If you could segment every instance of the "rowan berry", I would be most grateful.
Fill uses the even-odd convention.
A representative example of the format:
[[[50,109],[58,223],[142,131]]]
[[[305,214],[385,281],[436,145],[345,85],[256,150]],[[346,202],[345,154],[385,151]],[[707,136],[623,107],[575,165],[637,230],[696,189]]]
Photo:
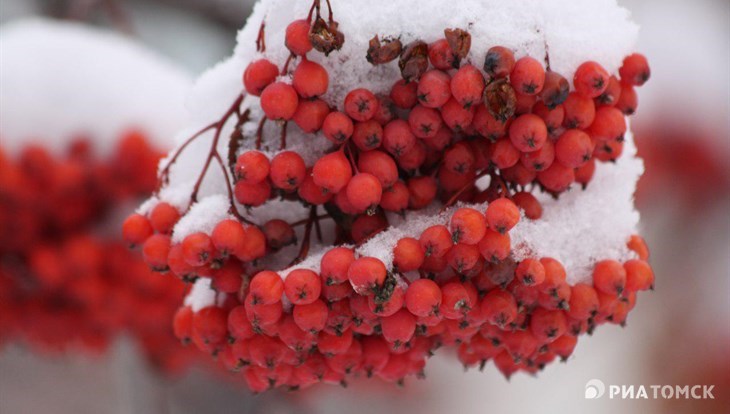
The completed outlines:
[[[453,213],[450,224],[453,241],[456,243],[461,243],[473,245],[477,244],[483,237],[486,231],[487,223],[485,216],[476,210],[469,208],[460,208]]]
[[[461,67],[454,75],[451,80],[450,86],[452,96],[461,107],[466,108],[470,108],[481,103],[485,84],[484,78],[479,70],[472,65],[468,64]]]
[[[305,19],[300,19],[292,22],[287,26],[285,34],[285,45],[292,53],[299,56],[303,56],[313,48],[309,35],[311,25],[309,21]]]
[[[502,234],[487,228],[485,235],[478,244],[478,246],[482,255],[487,261],[496,262],[504,260],[509,256],[511,245],[509,233]]]
[[[614,260],[604,260],[596,263],[593,272],[593,281],[595,288],[603,292],[620,295],[625,289],[627,276],[626,271],[620,263]]]
[[[557,259],[546,257],[540,259],[540,262],[543,266],[545,270],[545,281],[539,287],[540,291],[548,292],[555,289],[566,282],[566,271],[562,264]]]
[[[553,108],[549,108],[542,102],[537,102],[532,109],[533,113],[541,118],[545,122],[549,136],[554,136],[560,129],[564,121],[565,115],[565,111],[562,105],[558,105]]]
[[[637,94],[635,90],[632,86],[621,83],[621,92],[618,100],[614,106],[618,109],[625,115],[633,115],[637,109],[638,103],[638,98]]]
[[[353,176],[347,185],[346,189],[347,197],[351,204],[356,210],[361,211],[371,210],[377,206],[380,202],[382,194],[382,187],[378,178],[371,174],[362,172]]]
[[[551,192],[560,193],[568,189],[575,180],[575,175],[573,169],[565,166],[558,162],[554,162],[548,169],[538,172],[537,177],[540,184],[546,189]]]
[[[275,328],[276,323],[280,320],[283,313],[283,306],[281,301],[274,302],[270,304],[258,303],[254,303],[253,299],[250,294],[246,299],[244,304],[247,315],[252,326],[255,332],[259,333],[270,334],[272,329]]]
[[[371,295],[367,297],[368,305],[369,309],[376,315],[382,317],[386,317],[392,315],[402,308],[404,304],[405,291],[401,286],[396,285],[388,297],[382,297],[379,295]]]
[[[403,120],[397,119],[390,122],[384,127],[383,134],[383,148],[396,158],[411,150],[415,144],[416,138],[413,133],[412,133],[408,123]]]
[[[513,201],[506,198],[499,198],[489,203],[485,213],[486,221],[489,227],[493,232],[497,232],[503,234],[509,231],[518,223],[520,216],[519,210]]]
[[[449,70],[458,67],[459,58],[454,53],[446,39],[440,39],[428,46],[428,54],[429,60],[434,67],[440,70]]]
[[[544,121],[539,117],[533,114],[524,114],[515,119],[511,124],[509,128],[509,136],[512,143],[516,148],[522,152],[530,152],[539,150],[543,145],[547,139],[547,128]]]
[[[212,271],[211,280],[211,286],[215,291],[232,294],[237,293],[240,291],[243,281],[242,277],[245,270],[239,260],[233,259],[229,259],[219,268]]]
[[[231,219],[227,219],[220,222],[216,225],[211,233],[210,241],[217,252],[225,257],[236,254],[242,249],[246,233],[241,223],[236,220]]]
[[[301,184],[306,174],[306,167],[302,158],[298,153],[291,151],[285,151],[276,155],[271,161],[271,168],[270,177],[272,182],[275,187],[285,190],[294,190]]]
[[[354,125],[351,119],[344,113],[336,111],[332,111],[326,116],[322,125],[322,131],[326,138],[335,144],[340,144],[344,142],[353,135],[354,129]]]
[[[452,236],[447,227],[443,225],[434,225],[424,230],[419,237],[419,241],[424,251],[426,257],[443,257],[454,244]]]
[[[596,165],[595,160],[596,159],[592,158],[581,166],[575,169],[575,181],[581,184],[584,190],[592,178],[595,171]]]
[[[405,293],[405,304],[408,311],[417,316],[424,317],[434,315],[438,313],[442,298],[442,294],[441,290],[437,284],[431,280],[427,279],[418,279],[411,283]]]
[[[486,321],[493,325],[503,328],[510,324],[517,316],[518,311],[517,304],[513,295],[507,291],[496,289],[489,292],[484,298],[480,306],[481,312]]]
[[[641,86],[650,78],[651,72],[646,57],[638,53],[633,53],[625,58],[622,65],[619,69],[619,73],[621,77],[621,82],[634,86]]]
[[[459,319],[464,317],[464,315],[472,309],[476,303],[472,299],[464,284],[456,282],[445,283],[441,288],[442,297],[441,300],[441,304],[438,312],[448,319]]]
[[[376,121],[372,119],[364,122],[357,122],[354,126],[354,130],[352,140],[361,151],[368,151],[380,147],[383,141],[383,127]]]
[[[122,226],[122,233],[123,239],[131,245],[135,245],[143,243],[152,235],[154,230],[149,221],[146,217],[140,214],[133,214],[127,217]]]
[[[605,91],[595,99],[596,104],[604,105],[609,106],[614,106],[618,101],[620,96],[621,90],[621,84],[615,76],[611,76],[609,79],[608,85]]]
[[[594,61],[588,61],[581,64],[575,71],[573,82],[576,92],[588,98],[595,98],[601,95],[608,86],[609,80],[609,74],[601,65]]]
[[[593,139],[599,141],[610,141],[608,140],[622,141],[627,129],[626,121],[623,114],[619,109],[612,107],[601,107],[596,110],[594,120],[590,127],[589,132]]]
[[[292,315],[297,326],[303,331],[316,333],[323,330],[326,325],[328,317],[328,309],[326,304],[322,300],[318,299],[311,303],[303,305],[294,305],[292,312]]]
[[[448,263],[457,274],[467,276],[480,269],[481,259],[480,252],[477,246],[461,243],[457,243],[447,252],[446,257]]]
[[[441,116],[445,124],[454,132],[465,132],[471,125],[474,117],[475,107],[471,107],[465,108],[455,100],[451,98],[440,108]]]
[[[529,56],[525,56],[516,61],[510,75],[510,81],[516,92],[526,95],[535,95],[540,93],[543,88],[545,80],[545,71],[539,61]]]
[[[355,292],[362,295],[366,295],[378,287],[382,285],[385,280],[387,274],[387,270],[382,262],[378,259],[370,257],[361,257],[352,262],[348,269],[348,278]]]
[[[274,250],[278,250],[286,246],[296,243],[296,235],[291,225],[285,221],[280,219],[272,219],[263,224],[262,229],[266,238],[266,242],[268,247]]]
[[[637,254],[638,258],[645,261],[649,259],[649,250],[643,238],[637,235],[632,235],[627,243],[627,247],[632,251]]]
[[[353,119],[353,120],[363,122],[371,119],[377,112],[379,105],[378,100],[373,93],[366,89],[362,88],[351,90],[345,97],[344,105],[345,113]]]
[[[351,237],[356,244],[359,244],[384,230],[388,227],[388,222],[384,214],[378,212],[372,215],[364,214],[357,216],[353,222],[350,231]]]
[[[530,320],[530,331],[538,341],[545,343],[549,343],[564,335],[567,331],[567,322],[564,312],[559,310],[547,310],[542,308],[538,308],[533,311]]]
[[[591,285],[583,283],[579,283],[571,287],[571,293],[570,297],[568,314],[572,319],[579,320],[586,320],[594,316],[598,312],[599,306],[599,298],[597,292]]]
[[[250,281],[248,294],[251,298],[253,304],[272,304],[280,301],[284,292],[284,283],[280,275],[272,271],[260,271]]]
[[[258,151],[247,151],[238,156],[235,166],[236,179],[251,184],[256,184],[266,179],[270,171],[270,163],[266,155]]]
[[[490,79],[505,78],[512,72],[515,64],[515,60],[513,52],[511,50],[501,46],[494,46],[487,51],[483,67],[484,70]]]
[[[443,122],[441,116],[437,110],[420,105],[416,105],[409,114],[408,119],[408,123],[413,134],[420,138],[426,138],[435,136],[439,131]]]
[[[163,271],[167,269],[167,260],[170,249],[171,242],[169,236],[161,234],[154,234],[147,238],[142,245],[142,253],[145,261],[154,271]]]
[[[512,198],[513,202],[521,209],[524,211],[526,217],[530,219],[535,220],[539,219],[542,215],[542,207],[540,203],[531,193],[527,192],[519,192],[514,194]]]
[[[420,243],[417,239],[410,237],[406,237],[398,240],[393,251],[393,265],[398,272],[404,273],[416,270],[422,265],[425,258],[425,252]]]
[[[551,110],[561,104],[566,100],[569,93],[570,86],[566,78],[554,71],[549,71],[546,73],[544,86],[540,96],[541,101],[547,108]]]
[[[619,158],[623,150],[623,142],[613,140],[598,142],[594,150],[593,156],[600,161],[607,162],[613,162]]]
[[[267,179],[253,184],[249,184],[243,181],[238,181],[234,187],[234,196],[239,203],[246,206],[259,206],[265,203],[269,198],[271,194],[271,186]]]
[[[170,234],[180,218],[180,212],[172,205],[166,202],[159,202],[151,211],[149,217],[149,221],[153,228],[159,233]]]
[[[424,164],[428,155],[428,150],[426,144],[421,140],[415,140],[414,144],[410,150],[405,152],[396,158],[397,164],[401,169],[406,171],[406,172],[414,174],[418,168]]]
[[[323,95],[327,91],[329,83],[329,77],[326,69],[317,63],[305,59],[300,62],[294,71],[292,79],[292,85],[299,95],[303,98],[311,98]]]
[[[389,188],[384,189],[381,199],[380,205],[385,211],[396,212],[400,212],[404,210],[408,207],[409,199],[409,189],[402,181],[398,181]]]
[[[436,69],[428,71],[422,75],[419,81],[417,89],[417,96],[419,103],[423,106],[430,108],[438,108],[442,106],[448,101],[451,96],[450,83],[450,76],[446,73]]]
[[[173,331],[176,338],[186,345],[191,341],[192,333],[193,312],[191,307],[187,306],[184,306],[177,309],[173,318]]]
[[[317,186],[321,187],[330,192],[337,193],[344,189],[350,181],[352,177],[352,170],[349,162],[341,149],[332,153],[323,156],[315,163],[312,172],[312,177],[314,182]]]
[[[421,176],[409,179],[407,184],[409,195],[409,204],[412,209],[417,210],[426,207],[432,202],[436,195],[438,186],[435,178],[428,176]]]
[[[265,88],[267,86],[275,81],[279,74],[279,68],[267,59],[260,59],[250,63],[246,68],[243,74],[243,83],[247,93],[254,96],[259,96]]]
[[[192,323],[193,333],[201,338],[205,344],[219,344],[226,340],[227,332],[227,312],[222,308],[213,306],[209,306],[199,310],[193,314]]]
[[[347,272],[350,266],[355,259],[353,250],[345,247],[336,247],[327,251],[322,257],[320,264],[320,269],[321,275],[324,280],[326,285],[338,284],[348,280]]]
[[[236,257],[245,262],[250,262],[264,256],[266,248],[266,238],[263,232],[257,227],[253,226],[244,227],[245,233],[244,242],[240,250],[236,252]]]
[[[520,158],[520,150],[514,146],[510,139],[506,138],[500,138],[490,147],[490,160],[498,169],[502,170],[513,166],[519,162]]]
[[[632,259],[624,263],[624,268],[626,272],[626,290],[629,292],[635,292],[641,290],[646,290],[653,287],[654,281],[654,274],[652,268],[645,260],[637,259]]]
[[[563,124],[566,128],[573,129],[586,129],[592,124],[595,117],[595,105],[592,99],[583,96],[575,92],[571,92],[563,104],[565,114]]]
[[[476,109],[473,117],[472,124],[478,133],[492,142],[494,142],[498,139],[503,137],[506,133],[506,129],[507,123],[497,120],[484,105],[479,105]]]
[[[296,125],[305,133],[313,133],[319,131],[322,127],[325,120],[330,111],[329,106],[322,99],[301,100],[292,118]]]
[[[295,90],[292,86],[281,82],[274,82],[267,86],[262,92],[260,102],[261,108],[268,119],[279,121],[280,120],[290,120],[294,115],[299,103],[299,99]]]
[[[527,286],[533,286],[542,284],[545,279],[545,268],[539,260],[528,258],[519,263],[515,271],[515,278],[521,283]]]
[[[534,172],[545,170],[551,166],[555,159],[555,147],[552,140],[548,139],[539,150],[531,152],[522,152],[520,159],[520,164],[528,170]]]
[[[296,269],[289,273],[284,280],[284,291],[290,302],[296,305],[305,305],[313,302],[319,298],[321,290],[321,283],[319,275],[311,270],[303,269]]]
[[[402,109],[411,109],[418,103],[417,96],[417,82],[407,82],[403,79],[400,79],[392,85],[390,93],[390,98],[395,106]]]
[[[574,168],[579,168],[591,159],[594,148],[593,142],[588,134],[578,129],[568,129],[559,137],[555,144],[555,157],[558,162],[567,167]]]

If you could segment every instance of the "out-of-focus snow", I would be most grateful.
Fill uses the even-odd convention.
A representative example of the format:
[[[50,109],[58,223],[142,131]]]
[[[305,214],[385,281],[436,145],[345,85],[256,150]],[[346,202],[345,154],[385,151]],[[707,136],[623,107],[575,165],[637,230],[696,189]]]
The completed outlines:
[[[41,142],[44,147],[59,152],[64,150],[69,141],[81,134],[90,137],[100,154],[109,153],[120,133],[131,128],[143,129],[160,148],[169,148],[174,136],[186,119],[185,98],[191,83],[191,77],[186,71],[126,37],[80,24],[39,19],[30,19],[6,24],[0,28],[0,142],[4,149],[13,152],[32,142]]]

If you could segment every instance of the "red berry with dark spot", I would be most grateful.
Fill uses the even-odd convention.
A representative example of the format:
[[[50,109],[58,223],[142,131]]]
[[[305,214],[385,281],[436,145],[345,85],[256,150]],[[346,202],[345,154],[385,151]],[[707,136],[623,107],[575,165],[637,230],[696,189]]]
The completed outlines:
[[[593,61],[589,61],[581,64],[576,70],[573,81],[576,92],[590,99],[600,96],[608,86],[609,80],[609,74],[601,65]]]
[[[545,71],[540,62],[530,56],[525,56],[516,61],[514,66],[510,74],[510,81],[516,92],[525,95],[535,95],[540,93],[543,88],[545,80]]]
[[[285,45],[292,53],[299,56],[303,56],[313,48],[309,37],[310,27],[310,23],[305,19],[300,19],[292,22],[287,26],[285,36]]]
[[[649,79],[651,74],[648,62],[645,56],[638,53],[634,53],[625,58],[619,72],[621,78],[621,82],[634,86],[641,86]]]
[[[358,88],[349,92],[345,98],[344,106],[346,114],[353,119],[360,122],[369,120],[376,114],[379,104],[378,100],[373,93],[366,89],[362,88]]]
[[[302,60],[294,71],[292,79],[292,85],[299,95],[303,98],[310,98],[322,95],[327,91],[329,83],[328,73],[325,68],[317,63],[307,60]]]
[[[296,91],[292,86],[281,82],[276,82],[267,86],[261,94],[260,106],[268,119],[279,121],[280,120],[290,120],[295,114],[299,101]]]

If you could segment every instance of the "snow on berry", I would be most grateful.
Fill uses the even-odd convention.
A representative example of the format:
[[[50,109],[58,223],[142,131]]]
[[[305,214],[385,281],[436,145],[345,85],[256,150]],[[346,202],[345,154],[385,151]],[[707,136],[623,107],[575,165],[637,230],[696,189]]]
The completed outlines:
[[[178,146],[160,165],[161,190],[137,212],[146,218],[157,204],[167,202],[183,213],[169,239],[159,233],[151,235],[150,265],[196,284],[186,303],[206,315],[233,309],[250,324],[253,334],[226,344],[218,335],[216,317],[204,316],[204,335],[192,339],[202,351],[215,354],[233,352],[251,388],[260,392],[270,386],[306,387],[320,380],[341,383],[364,372],[393,382],[422,372],[426,357],[436,344],[459,347],[464,364],[482,364],[491,357],[507,377],[518,370],[533,372],[551,360],[542,353],[551,342],[561,344],[561,358],[570,354],[573,336],[608,321],[623,323],[630,305],[596,307],[594,298],[613,294],[621,304],[634,303],[636,291],[652,286],[653,275],[635,251],[638,215],[633,206],[633,191],[643,170],[623,115],[635,112],[635,103],[608,98],[618,91],[610,79],[630,76],[629,84],[639,86],[650,70],[641,58],[623,59],[632,53],[637,30],[625,11],[609,0],[587,5],[556,0],[531,4],[529,8],[508,2],[464,0],[462,15],[443,2],[263,0],[240,33],[234,56],[202,75],[191,95],[191,125],[179,134]],[[245,255],[211,249],[205,238],[224,220],[240,221],[245,233]],[[241,290],[228,292],[209,282],[216,270],[232,262],[239,267]],[[267,235],[266,223],[275,219],[289,231],[286,245]],[[260,301],[262,277],[283,279],[284,292],[269,289],[266,303]],[[578,332],[569,325],[571,293],[576,292],[574,317],[587,318]],[[149,233],[138,215],[133,236],[136,241]],[[166,247],[170,251],[168,267],[157,258]],[[276,80],[262,58],[279,68]],[[371,363],[383,353],[387,362]],[[382,340],[385,352],[371,344]],[[485,339],[492,347],[475,347]]]

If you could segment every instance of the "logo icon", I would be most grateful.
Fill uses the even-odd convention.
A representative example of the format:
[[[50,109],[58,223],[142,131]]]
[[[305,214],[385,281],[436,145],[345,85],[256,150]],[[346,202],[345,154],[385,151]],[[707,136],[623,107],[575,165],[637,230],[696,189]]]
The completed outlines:
[[[597,399],[603,396],[605,392],[605,387],[604,383],[600,380],[596,379],[591,379],[586,383],[585,390],[585,399]]]

